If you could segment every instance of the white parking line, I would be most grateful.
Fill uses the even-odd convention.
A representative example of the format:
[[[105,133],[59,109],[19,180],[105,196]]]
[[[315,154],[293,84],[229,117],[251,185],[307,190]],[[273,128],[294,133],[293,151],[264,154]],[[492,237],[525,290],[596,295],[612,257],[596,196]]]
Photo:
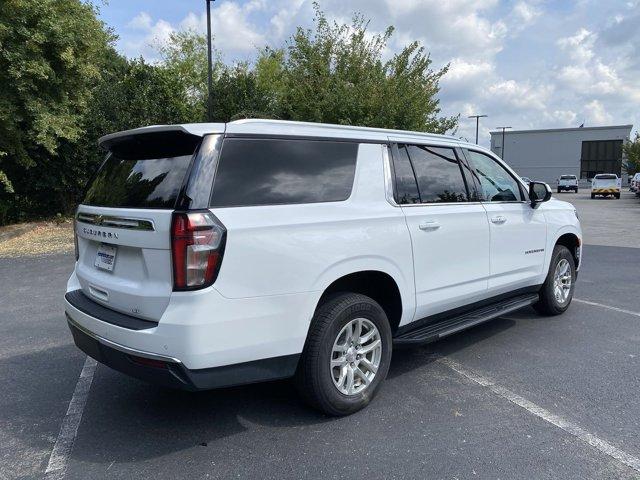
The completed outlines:
[[[599,303],[591,301],[574,298],[573,301],[585,304],[599,307],[631,315],[635,316],[640,317],[640,313],[625,309],[620,308]]]
[[[482,386],[487,388],[492,392],[523,408],[532,414],[574,436],[605,454],[615,459],[636,471],[640,473],[640,459],[637,458],[621,450],[585,430],[580,426],[562,418],[505,388],[494,383],[494,381],[469,370],[465,367],[448,358],[438,356],[437,361],[447,366],[466,378]]]
[[[65,417],[63,419],[57,439],[50,456],[48,464],[45,472],[45,480],[56,480],[64,478],[67,467],[68,458],[71,453],[93,378],[96,367],[96,361],[90,357],[87,357],[68,407]]]

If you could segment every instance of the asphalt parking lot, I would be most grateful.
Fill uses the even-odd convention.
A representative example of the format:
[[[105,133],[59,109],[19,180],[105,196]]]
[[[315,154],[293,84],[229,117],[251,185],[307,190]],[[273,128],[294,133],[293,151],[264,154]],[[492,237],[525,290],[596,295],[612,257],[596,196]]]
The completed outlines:
[[[603,479],[640,478],[640,282],[639,200],[626,191],[621,199],[589,199],[588,193],[557,195],[577,206],[585,232],[584,259],[572,306],[564,316],[545,318],[527,309],[424,347],[395,351],[389,376],[376,400],[363,412],[341,419],[327,418],[302,405],[288,381],[193,394],[162,389],[131,379],[100,365],[78,382],[86,357],[74,347],[63,316],[62,296],[73,262],[72,254],[0,259],[0,478],[155,478],[341,478],[464,479],[468,478],[517,479]],[[87,402],[68,405],[74,393]]]

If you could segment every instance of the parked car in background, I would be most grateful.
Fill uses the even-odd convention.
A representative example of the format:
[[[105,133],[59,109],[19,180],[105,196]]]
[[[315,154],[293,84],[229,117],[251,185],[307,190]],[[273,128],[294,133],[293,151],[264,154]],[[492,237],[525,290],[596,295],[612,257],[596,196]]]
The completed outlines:
[[[630,182],[629,183],[630,191],[635,192],[636,192],[640,191],[640,171],[639,173],[635,173],[631,178]]]
[[[109,134],[98,142],[108,152],[75,216],[76,262],[64,295],[67,320],[77,346],[95,359],[128,375],[169,387],[198,390],[293,377],[304,400],[330,415],[351,414],[369,404],[387,374],[394,346],[426,344],[530,305],[545,315],[560,315],[570,306],[581,258],[582,230],[573,205],[553,198],[548,184],[533,181],[527,189],[510,167],[490,151],[448,136],[381,129],[267,120],[243,120],[227,123],[156,126]]]
[[[613,196],[617,199],[620,199],[621,183],[621,179],[615,174],[596,174],[592,181],[591,190],[591,198],[593,199],[597,196]]]
[[[578,185],[578,179],[576,175],[561,175],[557,183],[557,193],[561,193],[563,191],[573,191],[577,193],[579,188]]]

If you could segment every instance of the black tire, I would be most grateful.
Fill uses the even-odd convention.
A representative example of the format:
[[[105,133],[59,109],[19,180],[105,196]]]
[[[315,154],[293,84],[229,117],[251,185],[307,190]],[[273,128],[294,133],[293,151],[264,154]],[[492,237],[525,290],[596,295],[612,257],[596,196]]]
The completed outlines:
[[[579,189],[577,188],[575,188],[575,193],[578,193],[579,191]]]
[[[544,283],[539,292],[540,300],[532,306],[541,314],[546,315],[558,315],[564,313],[571,303],[575,287],[576,274],[574,258],[569,249],[562,245],[556,245],[554,248],[548,274]],[[568,297],[565,302],[559,302],[554,293],[554,275],[557,264],[565,259],[568,261],[571,274],[571,284]]]
[[[616,199],[620,199],[620,193],[618,193],[614,195]]]
[[[558,194],[561,193],[561,189],[559,188],[557,188],[557,192]]]
[[[593,193],[591,193],[591,199],[595,199],[595,196],[597,196]]]
[[[392,338],[391,329],[386,314],[377,302],[364,295],[352,293],[338,293],[319,305],[313,318],[296,374],[295,383],[302,398],[311,406],[329,415],[340,416],[352,414],[365,407],[374,397],[381,383],[387,375],[392,354]],[[382,352],[378,368],[372,381],[362,392],[351,395],[347,395],[339,391],[334,382],[330,365],[334,342],[345,325],[356,318],[363,318],[372,322],[378,330],[382,344]]]

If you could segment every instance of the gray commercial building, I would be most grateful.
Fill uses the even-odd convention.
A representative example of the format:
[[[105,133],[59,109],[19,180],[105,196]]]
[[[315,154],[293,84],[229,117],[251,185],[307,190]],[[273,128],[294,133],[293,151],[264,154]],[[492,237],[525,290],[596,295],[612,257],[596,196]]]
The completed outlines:
[[[612,126],[527,130],[505,130],[503,146],[503,131],[491,131],[491,150],[503,159],[522,176],[552,184],[563,174],[572,174],[578,176],[584,182],[598,173],[615,173],[624,178],[622,167],[623,156],[622,149],[623,142],[629,141],[632,125],[618,125]]]

